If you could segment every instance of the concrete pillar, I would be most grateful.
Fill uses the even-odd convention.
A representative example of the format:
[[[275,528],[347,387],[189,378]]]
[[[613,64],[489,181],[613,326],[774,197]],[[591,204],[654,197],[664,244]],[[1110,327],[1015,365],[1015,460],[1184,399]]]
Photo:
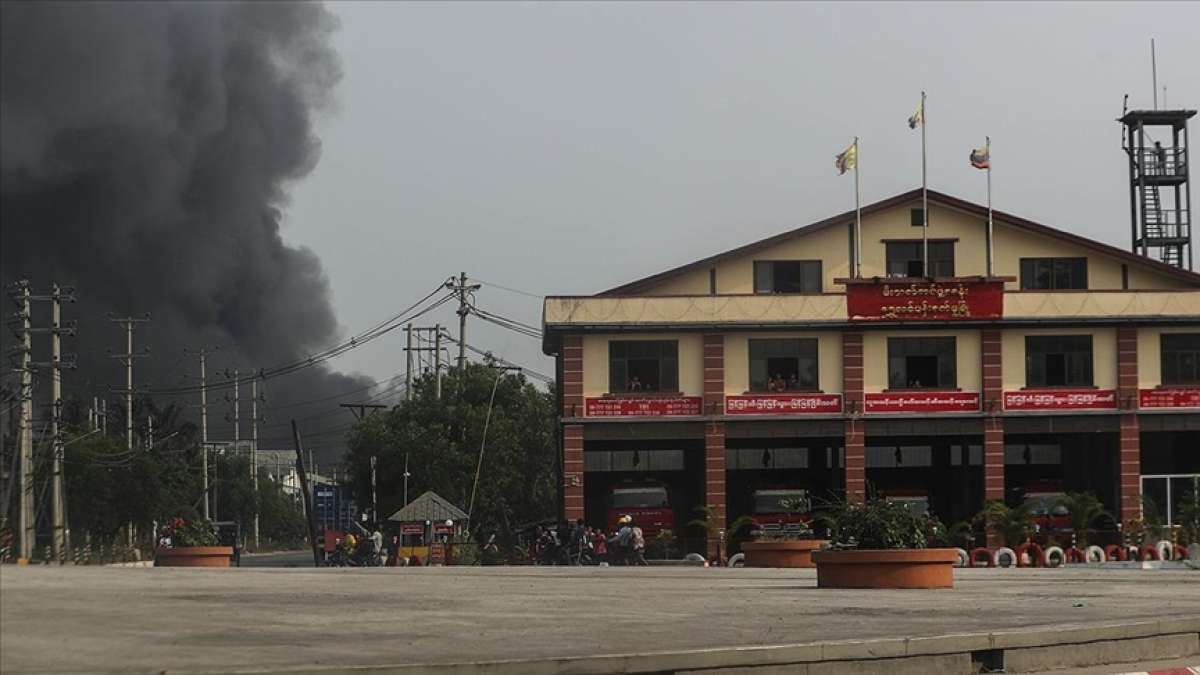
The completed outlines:
[[[723,527],[727,524],[725,430],[723,422],[713,421],[705,424],[705,504],[713,508],[713,515]],[[703,339],[704,374],[703,411],[706,415],[719,416],[724,414],[724,336],[720,334],[704,334]],[[719,539],[711,538],[707,541],[706,548],[710,558],[717,556]]]
[[[1004,459],[1004,436],[1002,367],[1001,331],[997,329],[982,329],[981,334],[982,401],[984,417],[984,445],[983,449],[984,501],[1003,501],[1005,496]]]
[[[1141,517],[1140,452],[1140,427],[1137,412],[1138,408],[1137,327],[1120,327],[1117,336],[1117,364],[1118,374],[1117,399],[1122,410],[1118,446],[1118,489],[1120,522],[1126,524]]]
[[[585,517],[584,498],[583,425],[566,423],[562,425],[563,443],[562,471],[563,499],[563,517],[567,521]],[[563,407],[560,413],[562,420],[581,418],[584,413],[582,373],[582,336],[570,335],[563,338],[561,358],[562,364],[561,386]]]
[[[848,332],[842,334],[843,356],[843,392],[846,418],[844,428],[844,463],[845,489],[847,498],[860,500],[864,498],[866,490],[865,471],[865,424],[862,418],[864,400],[863,385],[863,333],[858,331]]]

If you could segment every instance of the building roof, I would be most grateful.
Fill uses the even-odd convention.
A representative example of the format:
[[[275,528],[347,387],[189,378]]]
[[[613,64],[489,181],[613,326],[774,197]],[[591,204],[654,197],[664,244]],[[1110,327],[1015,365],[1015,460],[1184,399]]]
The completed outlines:
[[[636,295],[659,283],[683,274],[774,246],[797,236],[852,222],[856,213],[851,210],[818,222],[807,225],[681,266],[624,284],[597,294],[601,296]],[[1150,269],[1200,288],[1200,274],[1169,265],[1129,251],[997,210],[993,210],[994,222],[1059,240]],[[927,190],[928,201],[986,218],[988,210],[985,206],[933,190]],[[921,198],[921,188],[911,190],[862,207],[861,212],[864,217],[900,206]]]
[[[387,520],[397,522],[409,522],[442,521],[449,519],[457,521],[467,518],[466,513],[444,498],[432,491],[427,491],[404,507],[390,516]]]

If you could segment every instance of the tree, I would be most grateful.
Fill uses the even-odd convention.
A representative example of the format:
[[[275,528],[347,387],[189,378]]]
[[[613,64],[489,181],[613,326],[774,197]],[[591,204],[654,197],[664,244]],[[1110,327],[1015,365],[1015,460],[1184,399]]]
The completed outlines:
[[[1025,542],[1033,531],[1034,525],[1032,512],[1028,503],[1023,503],[1016,507],[1008,507],[1002,500],[988,501],[984,508],[975,517],[982,522],[986,529],[999,534],[1007,546],[1011,547]]]
[[[413,385],[412,398],[392,410],[360,420],[348,435],[350,484],[358,504],[371,503],[370,456],[377,456],[377,496],[381,518],[402,508],[405,458],[410,471],[409,500],[430,489],[467,511],[470,507],[470,499],[478,466],[479,478],[470,528],[472,536],[479,542],[494,532],[507,545],[522,526],[555,517],[557,488],[557,427],[554,414],[554,394],[537,388],[519,374],[505,373],[485,365],[469,364],[465,370],[453,369],[443,378],[442,399],[436,398],[432,375],[421,376]],[[480,464],[480,448],[486,419],[487,433]],[[489,421],[487,412],[494,387],[496,392]]]

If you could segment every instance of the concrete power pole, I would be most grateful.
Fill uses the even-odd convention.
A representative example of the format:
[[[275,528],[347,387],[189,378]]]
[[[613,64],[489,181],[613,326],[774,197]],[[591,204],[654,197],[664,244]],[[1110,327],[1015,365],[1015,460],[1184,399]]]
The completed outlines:
[[[256,552],[259,547],[259,532],[260,528],[259,507],[258,466],[257,460],[258,452],[258,433],[259,419],[257,411],[257,404],[259,400],[256,377],[251,383],[252,387],[251,410],[252,421],[251,434],[251,452],[250,471],[254,496],[256,505],[253,526],[253,538]]]
[[[405,400],[410,401],[412,397],[412,378],[413,360],[412,325],[410,321],[405,327],[406,335],[406,345],[405,349],[406,355],[406,368],[405,372],[406,376],[405,385]]]
[[[440,324],[435,324],[434,331],[435,336],[434,357],[435,395],[435,399],[441,401],[441,340],[442,336]]]
[[[19,349],[21,365],[18,370],[20,374],[20,413],[18,429],[19,438],[18,445],[20,460],[20,480],[19,523],[20,539],[19,558],[27,561],[31,559],[34,547],[36,517],[34,513],[35,508],[34,491],[32,423],[31,302],[29,280],[22,279],[15,283],[14,298],[20,308],[18,317],[21,327],[18,333],[21,343]]]
[[[372,514],[372,521],[379,523],[377,507],[377,473],[376,469],[377,461],[377,457],[373,454],[370,458],[371,484]]]
[[[466,325],[466,317],[470,313],[469,304],[470,293],[480,288],[480,284],[472,284],[468,285],[466,272],[461,272],[457,280],[452,277],[446,282],[445,286],[453,291],[458,295],[459,305],[457,312],[460,324],[459,343],[459,349],[457,365],[460,370],[465,369],[466,359],[466,337],[465,333]]]
[[[135,357],[147,356],[148,351],[136,354],[133,351],[133,329],[136,324],[149,321],[150,316],[147,312],[141,319],[130,316],[123,318],[109,316],[111,322],[122,324],[126,332],[126,353],[118,355],[110,355],[111,358],[117,358],[122,360],[126,369],[126,386],[122,392],[125,396],[126,408],[126,444],[129,451],[133,451],[133,396],[135,392],[133,381],[133,362]],[[133,523],[129,522],[126,539],[129,546],[133,546]]]
[[[198,352],[200,373],[200,404],[202,448],[202,479],[203,501],[203,515],[206,520],[210,519],[209,500],[209,476],[208,461],[209,447],[208,442],[207,403],[206,360],[207,351],[202,347]]]

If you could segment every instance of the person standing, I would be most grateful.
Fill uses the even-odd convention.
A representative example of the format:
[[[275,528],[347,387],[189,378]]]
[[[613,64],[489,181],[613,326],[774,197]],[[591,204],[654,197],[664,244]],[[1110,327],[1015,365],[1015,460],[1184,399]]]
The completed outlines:
[[[631,522],[632,558],[632,564],[642,566],[649,565],[644,557],[645,543],[643,531],[636,523]]]

